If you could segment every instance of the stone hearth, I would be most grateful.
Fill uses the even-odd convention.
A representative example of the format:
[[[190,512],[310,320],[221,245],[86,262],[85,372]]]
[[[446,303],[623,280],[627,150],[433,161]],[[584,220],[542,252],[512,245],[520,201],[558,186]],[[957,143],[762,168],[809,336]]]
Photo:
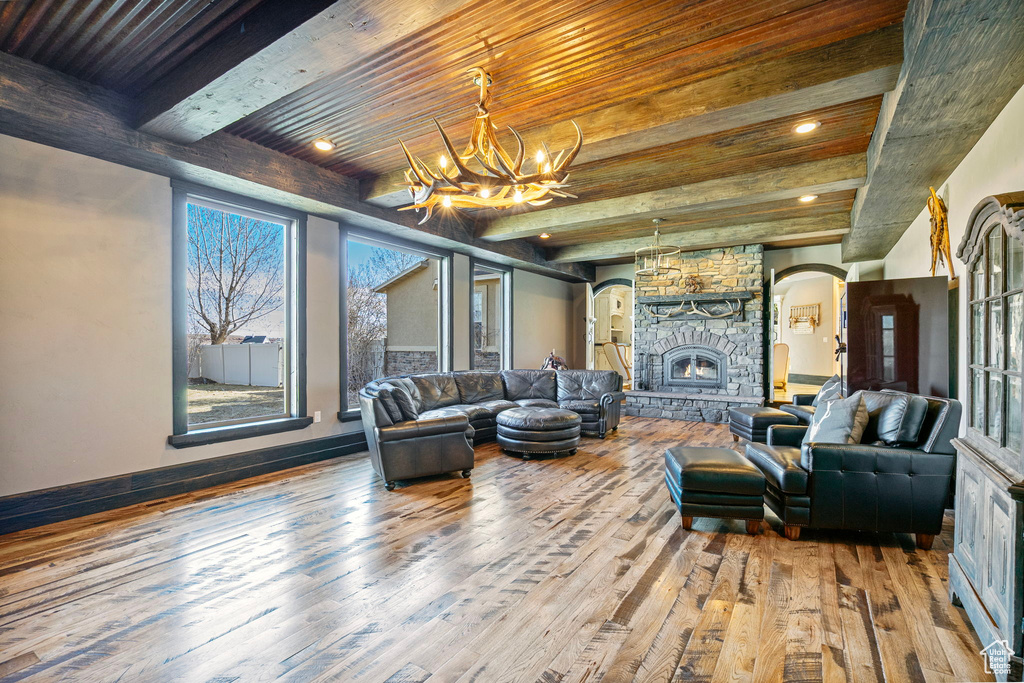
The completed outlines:
[[[627,392],[625,414],[699,421],[727,422],[729,406],[763,405],[763,302],[761,293],[763,273],[763,248],[760,244],[737,247],[679,254],[675,262],[682,272],[673,276],[637,277],[634,316],[635,332],[634,391]],[[700,294],[686,293],[683,281],[689,276],[698,276],[704,288]],[[688,303],[677,313],[680,301]]]

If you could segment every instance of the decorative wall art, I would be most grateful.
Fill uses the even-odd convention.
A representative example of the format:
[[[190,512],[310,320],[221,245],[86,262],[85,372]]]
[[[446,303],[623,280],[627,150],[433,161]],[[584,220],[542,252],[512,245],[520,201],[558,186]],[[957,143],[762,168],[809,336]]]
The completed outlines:
[[[794,334],[813,334],[816,327],[820,325],[820,304],[816,304],[793,306],[790,307],[789,321],[789,327]]]

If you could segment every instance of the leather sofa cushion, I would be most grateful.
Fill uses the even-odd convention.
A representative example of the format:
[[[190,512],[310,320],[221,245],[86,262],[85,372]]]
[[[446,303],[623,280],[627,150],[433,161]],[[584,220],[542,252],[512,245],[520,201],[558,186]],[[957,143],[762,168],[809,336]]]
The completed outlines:
[[[561,408],[583,414],[590,414],[595,415],[600,414],[601,407],[599,401],[577,400],[562,400],[557,403]]]
[[[770,426],[779,424],[794,425],[798,422],[795,416],[787,412],[769,407],[755,406],[757,407],[734,407],[729,409],[730,423],[739,424],[755,429],[766,429]]]
[[[497,417],[497,424],[501,427],[530,431],[561,430],[581,424],[580,416],[573,412],[566,410],[551,408],[517,408],[501,412]]]
[[[470,422],[473,422],[493,418],[492,414],[487,408],[478,405],[462,404],[457,404],[452,406],[448,406],[427,411],[420,414],[420,419],[428,419],[438,417],[443,417],[453,415],[465,415]]]
[[[439,373],[410,375],[408,378],[419,392],[420,412],[441,408],[461,403],[460,392],[453,376],[449,374]]]
[[[613,371],[573,370],[563,370],[556,373],[557,385],[557,400],[560,402],[568,400],[581,400],[598,399],[606,393],[619,391],[621,386],[621,376]]]
[[[505,398],[501,375],[496,372],[459,372],[454,374],[454,379],[459,391],[461,403],[466,404],[474,404],[492,400]]]
[[[541,398],[527,398],[523,399],[518,399],[513,402],[522,407],[535,407],[558,408],[559,406],[557,402],[551,399]]]
[[[494,400],[484,401],[477,404],[479,406],[487,409],[491,414],[495,416],[499,413],[509,409],[520,407],[517,403],[502,399],[498,399]]]
[[[765,478],[755,466],[740,454],[730,449],[675,446],[665,451],[666,478],[683,490],[724,493],[734,495],[761,496],[765,490]]]
[[[514,402],[522,399],[544,399],[555,400],[557,396],[556,381],[556,372],[552,370],[507,370],[500,373],[505,391],[504,398]]]
[[[765,476],[769,484],[787,494],[805,495],[807,491],[808,479],[808,473],[801,465],[801,449],[793,446],[774,446],[757,443],[747,444],[746,451],[747,457]]]
[[[406,421],[393,426],[379,428],[379,439],[382,443],[442,434],[461,432],[471,429],[465,415],[455,415],[431,418],[422,418],[418,420]]]
[[[780,406],[780,410],[789,413],[797,418],[798,423],[807,425],[809,424],[816,410],[816,406],[808,405],[784,404]]]
[[[868,425],[861,439],[861,443],[872,443],[882,441],[891,446],[904,445],[915,445],[918,441],[929,406],[926,398],[908,393],[880,391],[859,391],[869,415]]]

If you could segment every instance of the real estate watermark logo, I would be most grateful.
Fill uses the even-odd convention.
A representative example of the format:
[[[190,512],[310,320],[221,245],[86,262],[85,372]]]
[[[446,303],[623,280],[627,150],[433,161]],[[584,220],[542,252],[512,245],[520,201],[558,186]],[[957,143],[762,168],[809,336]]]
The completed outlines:
[[[1010,670],[1010,664],[1011,658],[1014,653],[1006,640],[996,640],[980,651],[985,663],[985,672],[990,674],[999,675],[1008,675]]]

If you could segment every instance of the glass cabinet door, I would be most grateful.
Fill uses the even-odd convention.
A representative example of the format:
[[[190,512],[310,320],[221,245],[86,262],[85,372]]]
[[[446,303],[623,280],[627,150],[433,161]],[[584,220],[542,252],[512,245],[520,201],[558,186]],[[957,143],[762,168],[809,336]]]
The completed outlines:
[[[978,232],[976,246],[969,262],[968,323],[969,395],[969,423],[976,436],[986,437],[981,443],[996,457],[1015,468],[1020,466],[1022,453],[1024,410],[1021,387],[1024,382],[1024,245],[1018,237],[1019,231],[995,221]]]

